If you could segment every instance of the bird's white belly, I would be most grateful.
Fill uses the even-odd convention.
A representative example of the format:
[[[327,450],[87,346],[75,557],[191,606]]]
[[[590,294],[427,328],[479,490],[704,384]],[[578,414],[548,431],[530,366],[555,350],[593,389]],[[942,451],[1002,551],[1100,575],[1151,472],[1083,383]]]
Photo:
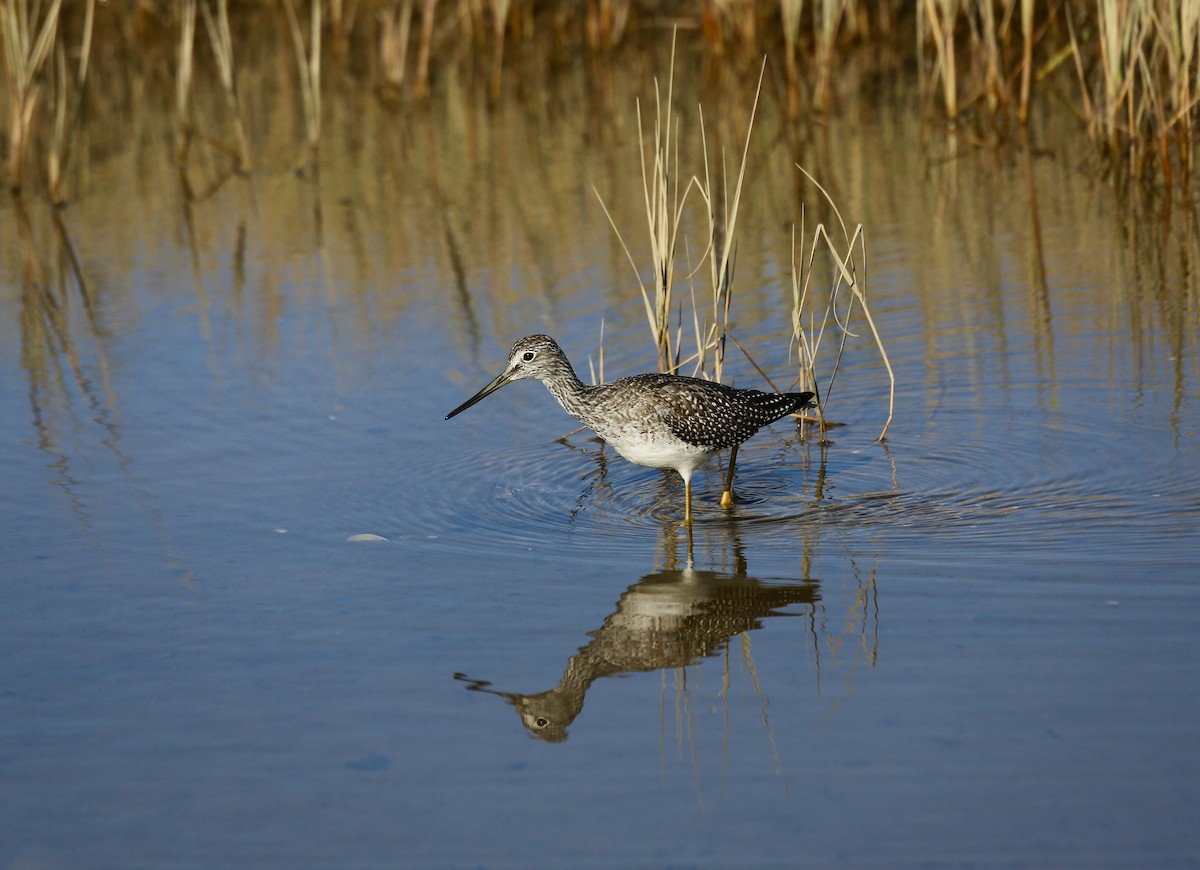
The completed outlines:
[[[703,448],[690,446],[677,441],[655,440],[639,440],[630,442],[618,443],[609,442],[619,454],[629,461],[646,467],[675,469],[686,478],[690,477],[691,472],[712,454]]]

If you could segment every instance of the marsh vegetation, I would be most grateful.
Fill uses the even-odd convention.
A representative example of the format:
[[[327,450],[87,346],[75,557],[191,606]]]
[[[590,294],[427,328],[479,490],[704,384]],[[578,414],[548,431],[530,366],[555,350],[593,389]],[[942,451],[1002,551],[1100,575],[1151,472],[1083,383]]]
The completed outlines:
[[[287,166],[304,179],[322,171],[321,142],[332,135],[358,141],[368,133],[353,124],[364,102],[375,102],[403,126],[428,116],[453,88],[495,114],[502,106],[543,105],[539,111],[581,111],[602,127],[617,107],[611,102],[613,64],[633,63],[648,99],[636,109],[639,162],[622,168],[642,178],[649,256],[631,254],[635,228],[608,218],[641,288],[661,371],[685,369],[721,380],[730,341],[753,361],[752,354],[729,330],[738,239],[739,208],[758,103],[769,100],[785,123],[758,135],[786,137],[792,168],[791,316],[799,385],[827,398],[857,310],[887,365],[886,349],[867,302],[868,228],[860,215],[842,215],[828,178],[826,129],[857,105],[889,103],[920,115],[931,138],[930,160],[959,160],[967,149],[1005,154],[1043,147],[1066,153],[1107,188],[1140,232],[1153,220],[1174,233],[1172,214],[1182,210],[1186,238],[1194,225],[1200,29],[1200,3],[1000,0],[906,2],[717,0],[663,5],[617,0],[543,6],[529,2],[349,0],[252,4],[212,0],[115,4],[6,1],[0,11],[7,88],[0,102],[7,187],[19,196],[63,207],[93,194],[88,179],[120,153],[172,136],[179,189],[185,203],[202,202],[236,178],[254,188],[254,177]],[[677,43],[686,63],[704,69],[707,93],[681,96],[670,88]],[[559,93],[557,106],[546,105],[546,86],[577,60],[584,64],[586,93]],[[671,45],[667,67],[643,67],[637,59]],[[894,379],[885,417],[894,412]],[[817,364],[821,346],[837,348]],[[82,274],[73,279],[86,296]]]
[[[5,89],[0,94],[0,511],[2,582],[0,797],[12,811],[0,866],[640,865],[869,864],[1187,864],[1195,860],[1196,638],[1200,632],[1200,231],[1196,195],[1196,2],[644,2],[0,0]],[[680,524],[680,477],[628,464],[572,424],[541,388],[508,387],[461,427],[442,422],[447,409],[490,376],[517,335],[553,333],[584,374],[603,380],[660,368],[746,386],[820,390],[821,420],[774,423],[738,453],[738,502],[720,506],[718,463],[698,471],[694,540]]]
[[[1195,167],[1200,10],[1194,0],[1130,2],[1002,0],[865,2],[861,0],[712,0],[697,3],[651,4],[628,0],[542,5],[527,1],[291,0],[258,4],[210,0],[100,4],[93,0],[65,5],[59,0],[5,0],[0,18],[7,85],[1,118],[7,134],[7,184],[14,189],[32,184],[61,199],[64,166],[84,124],[115,120],[112,110],[136,93],[155,100],[173,97],[178,127],[178,160],[186,165],[192,137],[199,137],[243,171],[250,170],[256,145],[247,140],[244,103],[239,97],[269,58],[291,70],[276,83],[300,109],[305,123],[301,146],[314,151],[322,139],[322,95],[353,89],[409,111],[430,99],[434,83],[463,75],[492,101],[530,97],[557,68],[581,59],[599,72],[623,49],[641,49],[677,28],[689,32],[688,49],[703,54],[711,75],[742,74],[766,57],[767,92],[797,118],[834,117],[856,93],[899,71],[916,75],[910,102],[935,126],[945,127],[973,147],[1000,147],[1018,140],[1039,103],[1072,117],[1106,169],[1119,170],[1133,182],[1189,187]],[[198,88],[222,99],[224,111],[198,125],[193,116],[193,92]]]

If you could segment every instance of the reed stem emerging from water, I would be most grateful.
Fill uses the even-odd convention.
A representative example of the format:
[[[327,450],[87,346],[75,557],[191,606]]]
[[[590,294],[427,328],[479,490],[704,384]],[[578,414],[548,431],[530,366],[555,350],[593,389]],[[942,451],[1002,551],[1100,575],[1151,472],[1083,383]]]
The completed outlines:
[[[83,98],[88,73],[95,16],[95,0],[87,0],[85,19],[78,52],[79,58],[73,83],[69,73],[66,57],[67,52],[61,40],[56,41],[55,48],[56,61],[52,78],[53,90],[54,125],[49,149],[46,156],[47,182],[51,203],[60,204],[64,201],[63,187],[64,183],[63,174],[69,161],[82,112]],[[68,110],[73,90],[75,103]]]
[[[647,318],[658,354],[660,372],[674,372],[679,367],[678,343],[672,341],[670,327],[676,251],[683,209],[694,180],[687,183],[680,192],[678,145],[674,138],[678,131],[678,121],[672,123],[674,48],[673,44],[665,105],[656,80],[655,86],[656,110],[653,139],[650,145],[651,158],[648,165],[646,136],[643,129],[640,101],[638,105],[638,123],[643,191],[654,278],[652,290],[647,288],[635,261],[601,197],[601,204],[637,276]]]
[[[817,188],[834,213],[840,227],[843,247],[839,247],[823,224],[818,224],[813,233],[806,260],[797,261],[793,242],[792,288],[793,292],[793,328],[799,351],[802,383],[817,393],[818,405],[817,411],[823,441],[827,424],[825,412],[840,365],[847,339],[852,336],[851,321],[857,306],[867,323],[888,375],[890,385],[888,415],[877,440],[884,441],[894,415],[895,377],[881,337],[870,311],[865,290],[867,267],[865,232],[861,223],[850,233],[835,202],[823,186],[801,166],[797,168]],[[832,321],[838,332],[836,353],[823,391],[818,380],[816,361],[824,336]],[[823,251],[833,268],[833,276],[828,293],[823,300],[811,296],[814,263]],[[820,308],[819,316],[812,308]]]
[[[695,181],[706,207],[709,231],[707,252],[710,265],[713,311],[711,330],[705,338],[697,332],[697,351],[702,369],[706,352],[710,347],[714,353],[713,379],[722,380],[735,260],[735,240],[742,193],[749,153],[750,140],[767,64],[764,58],[747,129],[739,170],[732,197],[728,194],[723,154],[721,159],[722,187],[715,190],[712,183],[702,110],[700,114],[700,129],[704,144],[704,181]]]
[[[0,135],[7,136],[8,185],[15,190],[28,183],[26,157],[39,146],[52,199],[58,199],[82,93],[82,76],[67,77],[79,52],[79,71],[94,66],[95,94],[120,92],[125,81],[160,79],[163,47],[177,56],[170,63],[178,117],[177,157],[184,166],[193,143],[196,18],[202,16],[220,85],[232,110],[233,144],[219,147],[246,171],[253,148],[241,105],[232,45],[280,45],[263,29],[277,29],[296,57],[307,151],[301,167],[314,160],[322,132],[321,83],[325,58],[388,101],[397,103],[406,90],[417,100],[429,99],[431,79],[455,80],[464,69],[496,101],[509,66],[525,76],[531,45],[551,42],[563,56],[586,51],[605,66],[608,53],[647,29],[629,25],[670,15],[701,34],[688,45],[706,53],[714,76],[766,54],[786,80],[787,117],[799,117],[803,99],[817,115],[842,103],[856,82],[876,80],[851,73],[864,53],[878,55],[884,76],[897,66],[919,69],[919,94],[931,117],[949,119],[956,133],[973,141],[996,144],[1009,139],[1010,124],[1027,124],[1036,106],[1061,106],[1082,119],[1081,128],[1104,158],[1124,176],[1190,192],[1200,126],[1200,0],[1072,0],[1045,4],[1030,0],[759,0],[695,3],[637,0],[552,4],[523,0],[281,0],[285,16],[275,17],[276,5],[207,0],[133,4],[137,12],[114,12],[116,4],[54,0],[0,0],[0,33],[8,100],[0,105]],[[668,182],[668,215],[677,192],[667,167],[677,126],[668,109],[645,172]],[[88,63],[94,24],[98,51]],[[515,93],[528,91],[529,81],[520,78]]]
[[[21,188],[25,155],[34,127],[34,120],[41,96],[39,73],[54,47],[58,29],[61,0],[52,0],[39,21],[38,14],[41,4],[36,2],[31,11],[28,0],[8,0],[0,9],[0,29],[3,33],[3,45],[6,76],[10,98],[9,158],[8,172],[10,189],[17,192]]]
[[[307,154],[298,167],[301,171],[316,165],[321,134],[321,35],[322,5],[320,0],[312,0],[310,7],[310,34],[307,48],[292,0],[285,0],[284,5],[286,11],[299,73],[307,139]]]
[[[227,0],[216,0],[217,11],[215,16],[210,10],[207,2],[202,2],[201,9],[210,43],[217,66],[219,78],[233,117],[233,122],[238,151],[239,169],[247,173],[251,168],[249,147],[243,123],[234,72],[232,39],[228,15]]]

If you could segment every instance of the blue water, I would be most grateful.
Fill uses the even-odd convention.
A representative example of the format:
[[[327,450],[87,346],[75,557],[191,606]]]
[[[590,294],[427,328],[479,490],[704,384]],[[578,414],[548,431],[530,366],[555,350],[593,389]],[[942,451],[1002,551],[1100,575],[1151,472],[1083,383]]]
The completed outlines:
[[[299,200],[316,195],[330,214],[364,208],[373,191],[279,177],[260,184],[257,219],[231,190],[198,209],[199,271],[179,224],[165,234],[148,207],[111,223],[101,203],[134,195],[128,178],[63,213],[93,291],[92,320],[74,285],[32,280],[14,236],[5,232],[0,335],[0,803],[0,866],[792,866],[796,864],[1178,866],[1200,861],[1200,753],[1194,737],[1200,712],[1200,427],[1194,278],[1165,266],[1158,283],[1123,269],[1145,240],[1112,254],[1112,210],[1080,207],[1075,177],[1053,162],[1043,167],[1045,294],[1029,287],[1026,236],[966,227],[922,250],[903,220],[930,182],[890,177],[895,199],[872,205],[874,311],[897,375],[896,415],[884,445],[875,440],[887,415],[887,380],[866,336],[851,342],[826,410],[839,423],[825,448],[784,422],[762,432],[739,453],[739,504],[728,514],[717,505],[720,465],[701,476],[690,562],[678,479],[622,460],[574,427],[538,383],[514,384],[450,422],[442,417],[499,371],[509,342],[525,332],[553,330],[584,373],[605,317],[607,377],[653,368],[638,299],[612,290],[630,282],[606,237],[542,253],[541,270],[563,277],[562,288],[534,272],[498,274],[489,228],[465,228],[465,294],[455,290],[437,225],[404,227],[429,253],[397,269],[381,222],[355,230],[328,218],[323,242]],[[775,377],[789,379],[789,330],[774,228],[760,216],[739,268],[746,281],[737,333]],[[961,163],[959,215],[1019,228],[1026,209],[980,193],[1020,187],[979,154]],[[65,344],[29,326],[50,309],[30,292],[52,290],[66,311]],[[47,214],[33,209],[34,249],[51,273],[60,259]],[[546,204],[525,217],[546,232],[564,216]],[[754,385],[753,368],[732,359],[732,379]]]

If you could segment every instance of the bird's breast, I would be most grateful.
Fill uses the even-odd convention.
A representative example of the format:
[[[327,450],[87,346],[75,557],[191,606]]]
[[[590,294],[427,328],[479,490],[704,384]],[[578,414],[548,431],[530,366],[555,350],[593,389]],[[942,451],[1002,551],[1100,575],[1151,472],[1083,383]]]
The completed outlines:
[[[690,445],[676,439],[604,437],[606,441],[622,456],[630,462],[647,467],[675,469],[685,476],[689,475],[694,468],[705,461],[713,452],[702,447]]]

